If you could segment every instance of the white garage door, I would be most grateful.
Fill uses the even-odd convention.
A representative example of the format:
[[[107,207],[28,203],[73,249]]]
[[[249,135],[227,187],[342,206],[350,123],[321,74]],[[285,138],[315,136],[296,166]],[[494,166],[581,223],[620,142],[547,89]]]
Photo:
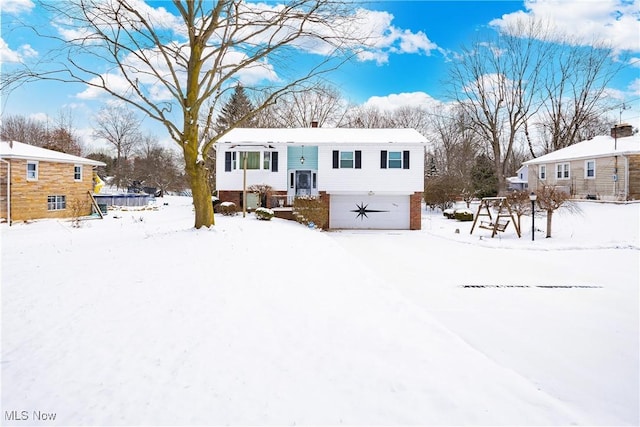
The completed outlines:
[[[409,229],[410,221],[410,197],[406,195],[373,195],[364,194],[360,195],[330,195],[330,228],[339,229]]]

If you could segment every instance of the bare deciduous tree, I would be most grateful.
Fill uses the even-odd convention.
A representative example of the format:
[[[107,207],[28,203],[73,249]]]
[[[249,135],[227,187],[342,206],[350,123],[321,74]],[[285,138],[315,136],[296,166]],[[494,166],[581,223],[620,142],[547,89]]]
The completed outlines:
[[[9,116],[3,119],[0,133],[2,140],[12,141],[16,141],[78,156],[82,154],[82,144],[74,129],[71,113],[60,111],[52,128],[49,124],[49,121],[42,121],[33,119],[18,115],[14,116]]]
[[[453,62],[450,71],[450,82],[451,96],[458,105],[464,109],[472,124],[471,128],[486,142],[488,151],[493,160],[500,190],[506,189],[507,160],[511,154],[518,134],[528,117],[535,113],[539,107],[540,87],[545,63],[549,60],[550,50],[541,48],[538,41],[547,38],[547,30],[540,22],[530,21],[520,23],[509,28],[497,37],[475,41],[470,47],[465,47],[458,60]]]
[[[215,124],[216,99],[245,75],[267,74],[272,86],[262,88],[266,95],[252,114],[272,104],[287,91],[300,89],[307,82],[338,67],[360,50],[367,35],[352,24],[361,17],[355,12],[356,5],[346,0],[291,0],[275,5],[229,0],[208,1],[200,0],[172,0],[171,9],[175,15],[164,8],[154,9],[146,3],[130,0],[109,1],[97,0],[69,0],[62,3],[54,2],[43,5],[53,14],[59,33],[47,35],[55,46],[46,61],[40,58],[37,69],[28,65],[14,73],[3,74],[1,87],[42,79],[86,84],[88,93],[95,91],[108,94],[144,112],[146,116],[163,124],[171,139],[180,147],[194,202],[196,228],[208,227],[214,224],[208,173],[204,159],[205,155],[222,134],[211,131]],[[310,67],[288,67],[293,51],[302,50],[317,52]],[[279,66],[289,75],[276,75],[274,66]],[[98,69],[95,64],[96,57],[103,63]],[[235,127],[237,123],[231,123],[228,129]]]
[[[119,188],[127,182],[130,169],[128,164],[131,153],[142,140],[142,135],[140,131],[141,120],[136,116],[134,112],[122,106],[108,106],[101,109],[95,119],[93,137],[102,139],[112,146],[116,153],[116,160],[113,184]]]
[[[291,92],[280,98],[277,103],[262,111],[258,118],[260,127],[284,127],[288,128],[301,127],[310,127],[314,121],[319,127],[327,126],[336,127],[342,124],[348,108],[337,89],[327,84],[321,83],[309,90]]]
[[[573,212],[580,212],[578,206],[570,201],[570,194],[564,190],[564,189],[552,186],[543,186],[538,188],[537,193],[537,204],[541,210],[545,211],[547,219],[546,234],[547,239],[551,237],[552,223],[552,216],[555,211],[562,207],[568,209]]]
[[[581,45],[568,37],[557,40],[558,44],[549,47],[552,53],[544,67],[544,78],[540,87],[544,101],[538,115],[537,123],[543,130],[543,154],[561,149],[580,141],[595,136],[588,131],[595,126],[600,131],[598,124],[603,114],[612,108],[607,92],[607,87],[622,66],[622,60],[616,64],[612,59],[614,49],[602,43],[591,46]],[[531,153],[535,156],[530,134],[527,126],[527,136]]]
[[[140,181],[145,187],[153,187],[159,190],[164,194],[167,191],[176,191],[184,189],[186,184],[181,170],[178,156],[174,151],[159,144],[155,137],[146,134],[139,146],[134,160],[133,175],[137,181]]]

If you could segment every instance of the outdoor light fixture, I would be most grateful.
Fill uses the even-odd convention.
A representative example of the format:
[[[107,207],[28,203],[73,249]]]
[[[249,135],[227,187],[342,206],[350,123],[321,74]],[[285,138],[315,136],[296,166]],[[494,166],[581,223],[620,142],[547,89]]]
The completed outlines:
[[[302,154],[300,158],[300,163],[303,164],[304,164],[305,160],[304,155],[304,146],[302,146]]]
[[[537,195],[533,192],[531,192],[529,198],[531,202],[532,218],[532,241],[536,240],[535,239],[535,202],[537,199]]]

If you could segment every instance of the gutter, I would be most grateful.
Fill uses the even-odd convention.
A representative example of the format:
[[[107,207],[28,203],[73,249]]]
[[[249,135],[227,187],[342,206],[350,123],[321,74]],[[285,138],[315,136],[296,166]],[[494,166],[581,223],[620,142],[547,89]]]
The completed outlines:
[[[12,223],[11,218],[11,195],[10,191],[11,175],[11,163],[8,161],[1,158],[0,157],[0,161],[1,161],[7,164],[7,221],[10,227]]]

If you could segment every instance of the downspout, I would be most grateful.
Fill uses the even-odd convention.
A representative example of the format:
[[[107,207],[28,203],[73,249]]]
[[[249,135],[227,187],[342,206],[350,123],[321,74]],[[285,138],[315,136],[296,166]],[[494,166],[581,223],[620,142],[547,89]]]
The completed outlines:
[[[10,192],[11,174],[11,166],[10,168],[11,163],[8,161],[0,158],[0,162],[1,161],[7,164],[7,220],[10,227],[12,225],[11,214],[11,196]]]
[[[629,160],[628,156],[622,156],[625,160],[625,201],[629,200],[630,195],[629,192]]]

